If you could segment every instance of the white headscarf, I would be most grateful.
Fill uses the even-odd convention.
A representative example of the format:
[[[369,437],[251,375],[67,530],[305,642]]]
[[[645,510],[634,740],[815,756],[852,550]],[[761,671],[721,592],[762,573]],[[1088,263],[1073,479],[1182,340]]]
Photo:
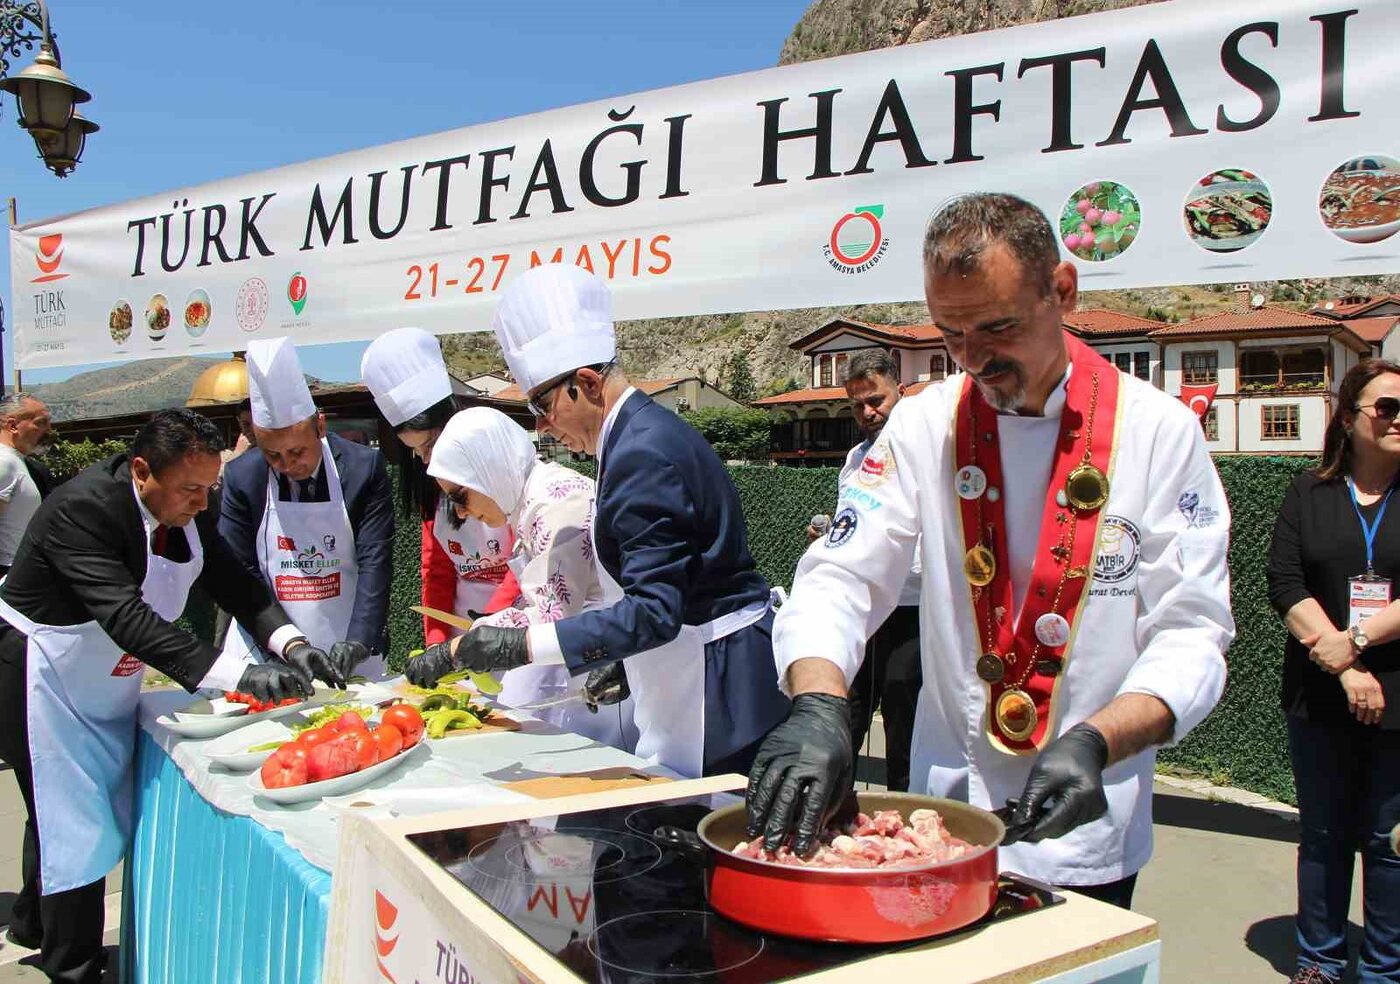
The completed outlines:
[[[266,429],[280,429],[297,424],[316,414],[317,410],[304,377],[295,348],[288,337],[279,337],[251,341],[246,352],[247,375],[253,425]]]
[[[406,327],[387,332],[374,340],[363,354],[361,369],[363,382],[370,391],[387,422],[394,428],[452,395],[451,383],[437,339],[420,328]]]
[[[604,280],[573,265],[550,263],[525,271],[506,289],[491,324],[515,381],[526,394],[545,383],[578,368],[615,360],[616,350],[611,297]]]
[[[459,412],[451,418],[434,445],[427,474],[488,496],[509,516],[513,516],[521,503],[527,481],[537,461],[535,448],[525,430],[500,411],[484,407],[474,407]]]

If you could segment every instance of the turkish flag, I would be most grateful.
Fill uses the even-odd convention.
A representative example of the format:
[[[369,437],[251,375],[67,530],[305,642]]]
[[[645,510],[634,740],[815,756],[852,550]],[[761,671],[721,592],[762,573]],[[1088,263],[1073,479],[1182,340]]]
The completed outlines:
[[[1218,384],[1213,384],[1206,386],[1191,386],[1183,384],[1178,398],[1194,411],[1203,422],[1207,412],[1212,404],[1218,389]]]
[[[296,552],[296,548],[293,538],[281,535],[277,535],[277,548],[281,550]]]

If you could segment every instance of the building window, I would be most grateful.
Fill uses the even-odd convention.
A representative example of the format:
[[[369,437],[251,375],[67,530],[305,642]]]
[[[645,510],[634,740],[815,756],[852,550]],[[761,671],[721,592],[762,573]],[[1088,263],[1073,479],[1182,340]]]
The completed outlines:
[[[1131,353],[1125,353],[1121,352],[1113,354],[1113,361],[1116,368],[1121,372],[1130,374],[1132,367],[1132,358]]]
[[[1284,405],[1266,405],[1261,408],[1261,440],[1297,440],[1300,436],[1300,408],[1298,404],[1286,404]]]
[[[844,353],[835,356],[835,385],[843,386],[847,380],[849,360],[849,356]]]
[[[948,374],[947,369],[947,354],[944,352],[935,352],[930,355],[929,370],[929,376],[930,380],[935,382],[940,381],[946,378]]]
[[[823,355],[818,358],[818,387],[829,387],[833,386],[832,377],[833,368],[832,363],[832,357],[829,355]]]
[[[1188,385],[1208,385],[1217,382],[1218,362],[1218,353],[1213,350],[1184,352],[1182,357],[1183,375],[1183,382]]]
[[[1132,374],[1137,378],[1146,381],[1151,381],[1151,365],[1150,352],[1146,351],[1133,352],[1133,363]]]
[[[1210,441],[1219,441],[1218,414],[1218,406],[1211,405],[1202,419],[1202,426],[1205,440]]]
[[[1249,348],[1241,352],[1240,387],[1256,389],[1279,387],[1321,387],[1325,381],[1326,350],[1318,348],[1273,350]]]
[[[890,355],[895,368],[896,382],[902,381],[903,377],[902,372],[902,352],[898,349],[890,349]]]
[[[1287,386],[1300,385],[1316,386],[1324,383],[1326,355],[1322,348],[1286,351],[1282,354],[1281,361],[1283,384]]]

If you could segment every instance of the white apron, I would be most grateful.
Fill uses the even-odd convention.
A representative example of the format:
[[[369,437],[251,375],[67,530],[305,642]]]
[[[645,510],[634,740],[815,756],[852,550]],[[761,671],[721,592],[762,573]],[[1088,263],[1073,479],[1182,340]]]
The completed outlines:
[[[454,529],[449,517],[453,507],[446,495],[441,495],[433,526],[433,535],[450,559],[456,572],[453,612],[463,617],[470,611],[483,611],[494,596],[500,586],[511,549],[511,535],[508,527],[491,528],[476,520],[468,518]]]
[[[135,736],[144,665],[135,655],[124,653],[94,620],[71,626],[51,626],[33,622],[0,599],[0,617],[27,637],[28,732],[36,816],[41,847],[41,885],[44,896],[75,889],[103,879],[123,857],[131,833]],[[145,602],[164,620],[173,621],[183,612],[189,591],[203,567],[202,545],[192,523],[185,528],[191,551],[191,560],[179,564],[151,553],[152,526],[144,520],[147,549],[147,572],[140,591]]]
[[[260,570],[287,616],[314,647],[324,650],[345,639],[353,612],[358,576],[354,534],[345,505],[343,490],[328,442],[323,438],[321,443],[328,502],[280,502],[276,472],[268,468],[265,510],[254,543]],[[263,656],[260,648],[241,625],[226,638],[225,647],[261,663]],[[383,656],[376,653],[351,671],[376,682],[387,675]]]
[[[634,704],[633,713],[637,735],[635,755],[653,765],[660,765],[686,778],[700,778],[704,772],[706,644],[724,638],[760,621],[773,605],[771,596],[769,601],[754,604],[700,626],[683,625],[679,635],[669,643],[632,656],[623,661]],[[603,565],[594,534],[594,555],[598,579],[603,589],[605,608],[623,599],[624,591]]]

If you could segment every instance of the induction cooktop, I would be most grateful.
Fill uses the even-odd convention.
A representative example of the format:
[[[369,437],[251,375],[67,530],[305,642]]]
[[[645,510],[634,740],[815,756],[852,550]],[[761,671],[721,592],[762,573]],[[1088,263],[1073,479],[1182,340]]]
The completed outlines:
[[[737,801],[730,793],[408,835],[408,840],[581,979],[599,984],[690,981],[747,984],[788,980],[928,942],[859,946],[801,940],[752,930],[716,914],[706,903],[704,861],[694,854],[672,849],[652,835],[665,825],[692,831],[707,812]],[[1006,919],[1065,901],[1050,888],[1015,874],[1004,874],[993,909],[977,924]]]

